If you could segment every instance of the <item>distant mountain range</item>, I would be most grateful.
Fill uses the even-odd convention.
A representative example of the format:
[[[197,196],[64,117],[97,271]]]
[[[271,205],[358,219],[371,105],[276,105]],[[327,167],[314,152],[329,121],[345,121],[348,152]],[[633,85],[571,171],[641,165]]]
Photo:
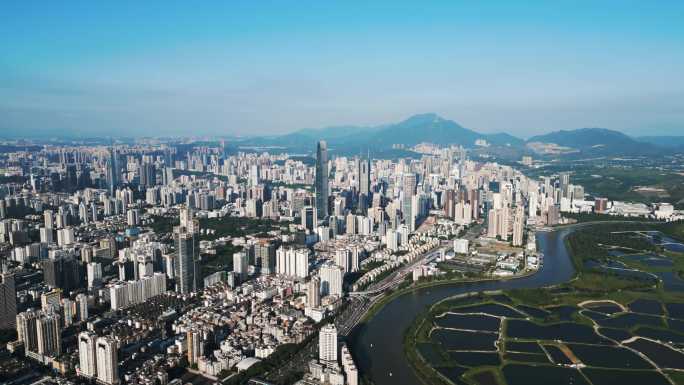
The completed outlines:
[[[243,145],[268,147],[274,146],[307,152],[311,151],[318,140],[326,140],[331,150],[340,153],[358,154],[369,150],[375,153],[389,151],[401,145],[407,148],[426,142],[444,145],[461,145],[467,148],[489,149],[494,153],[502,147],[506,147],[506,152],[515,156],[526,153],[535,153],[539,155],[568,156],[625,156],[662,154],[663,151],[684,150],[684,137],[643,137],[635,138],[617,131],[601,128],[584,128],[572,130],[562,130],[532,137],[526,140],[504,133],[484,134],[462,126],[454,121],[443,118],[433,113],[425,113],[412,116],[398,123],[370,127],[356,126],[339,126],[316,129],[304,129],[282,136],[253,138],[246,141]]]
[[[663,150],[651,143],[643,142],[617,131],[601,128],[583,128],[572,130],[561,130],[542,135],[535,136],[528,139],[528,146],[533,143],[541,143],[554,144],[571,149],[570,153],[574,152],[586,156],[605,156],[628,155],[650,155],[658,153]]]

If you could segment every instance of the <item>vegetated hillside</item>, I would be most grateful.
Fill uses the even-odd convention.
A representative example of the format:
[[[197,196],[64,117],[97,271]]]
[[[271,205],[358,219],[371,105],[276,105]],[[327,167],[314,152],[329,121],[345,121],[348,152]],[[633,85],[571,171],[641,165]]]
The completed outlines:
[[[528,139],[528,143],[536,142],[547,143],[553,143],[564,147],[568,147],[579,150],[581,155],[645,155],[656,154],[662,151],[658,147],[649,143],[641,142],[629,136],[618,131],[601,128],[583,128],[574,130],[563,130],[557,131],[547,134],[535,136]]]

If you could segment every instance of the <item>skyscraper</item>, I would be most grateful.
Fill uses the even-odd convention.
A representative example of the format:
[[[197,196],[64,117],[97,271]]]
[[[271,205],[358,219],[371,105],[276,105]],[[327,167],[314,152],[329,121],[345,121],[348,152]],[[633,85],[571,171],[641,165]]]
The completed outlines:
[[[403,184],[402,188],[403,190],[402,213],[405,222],[408,226],[410,231],[415,231],[415,220],[416,216],[413,210],[413,198],[416,193],[416,175],[413,173],[408,173],[403,175]]]
[[[337,354],[338,356],[337,347],[337,330],[334,324],[327,324],[320,329],[319,336],[319,360],[322,361],[333,362],[337,362]]]
[[[359,205],[362,212],[366,213],[368,208],[370,204],[370,178],[371,170],[370,157],[363,159],[359,162],[359,168],[358,172],[359,178]]]
[[[117,360],[118,350],[117,343],[112,337],[99,337],[96,341],[97,374],[98,382],[107,385],[113,385],[119,383],[118,372],[118,358]]]
[[[10,273],[0,273],[0,329],[13,329],[16,325],[16,292],[14,275]]]
[[[327,143],[322,140],[318,142],[317,149],[315,169],[315,199],[317,214],[317,218],[321,220],[328,216],[328,164]]]
[[[174,227],[174,239],[176,251],[176,258],[174,266],[175,269],[176,289],[179,293],[188,293],[199,290],[199,273],[197,263],[199,256],[199,233],[198,235],[199,226],[196,219],[191,219],[184,225],[182,216],[181,219],[181,225]]]
[[[314,213],[314,208],[310,206],[306,206],[301,209],[301,223],[304,228],[311,231],[317,227],[317,223],[316,216]]]
[[[110,195],[114,196],[114,192],[119,183],[119,175],[120,169],[118,159],[118,155],[116,149],[112,147],[109,152],[109,159],[107,163],[107,178],[109,190]]]

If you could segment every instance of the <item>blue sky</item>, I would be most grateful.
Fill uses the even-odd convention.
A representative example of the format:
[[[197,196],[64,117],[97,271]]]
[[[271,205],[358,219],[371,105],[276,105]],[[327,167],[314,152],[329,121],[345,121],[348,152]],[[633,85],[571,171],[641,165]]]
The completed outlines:
[[[301,128],[347,124],[372,125],[398,121],[416,113],[435,112],[470,128],[486,132],[506,132],[523,137],[559,129],[606,127],[635,135],[684,134],[684,1],[577,1],[395,2],[230,1],[226,2],[122,1],[118,2],[56,2],[8,1],[0,12],[0,131],[7,133],[70,133],[77,135],[244,135],[285,133]]]

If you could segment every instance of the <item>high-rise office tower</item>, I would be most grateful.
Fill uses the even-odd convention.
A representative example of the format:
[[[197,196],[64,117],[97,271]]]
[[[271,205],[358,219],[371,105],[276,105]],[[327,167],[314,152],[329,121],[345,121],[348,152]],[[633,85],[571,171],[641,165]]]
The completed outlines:
[[[311,231],[317,227],[316,213],[314,208],[310,206],[306,206],[301,209],[301,223],[304,228]]]
[[[96,343],[97,336],[94,332],[84,331],[79,334],[78,341],[79,363],[79,375],[83,377],[94,378],[97,376],[97,366]]]
[[[98,382],[107,385],[113,385],[119,383],[118,372],[118,358],[117,360],[118,350],[117,343],[112,337],[99,337],[96,341],[97,374]]]
[[[328,164],[327,143],[322,140],[318,142],[317,149],[315,171],[315,191],[317,218],[321,220],[328,216],[328,191],[329,187],[328,182]]]
[[[109,189],[109,193],[113,196],[116,189],[119,183],[120,175],[119,177],[120,169],[118,159],[118,155],[116,149],[111,148],[109,152],[109,159],[107,163],[107,180]]]
[[[409,228],[410,232],[415,230],[415,222],[416,214],[412,211],[414,211],[413,198],[416,194],[416,175],[413,173],[408,173],[403,175],[403,187],[402,214],[405,222]]]
[[[361,211],[365,214],[370,204],[370,180],[371,170],[370,157],[366,158],[367,159],[362,159],[359,163],[359,168],[358,172],[359,178],[359,204]]]
[[[320,329],[319,336],[319,360],[326,362],[337,362],[337,357],[338,353],[337,348],[338,347],[337,340],[337,330],[334,324],[327,324]]]
[[[12,329],[16,327],[16,291],[14,274],[2,272],[4,273],[0,273],[0,329]]]
[[[174,266],[175,270],[176,290],[180,293],[188,293],[196,291],[200,288],[199,278],[200,274],[199,269],[197,265],[199,257],[199,226],[196,219],[189,219],[184,225],[182,216],[181,218],[181,225],[174,227],[174,237],[176,252],[176,258]]]

